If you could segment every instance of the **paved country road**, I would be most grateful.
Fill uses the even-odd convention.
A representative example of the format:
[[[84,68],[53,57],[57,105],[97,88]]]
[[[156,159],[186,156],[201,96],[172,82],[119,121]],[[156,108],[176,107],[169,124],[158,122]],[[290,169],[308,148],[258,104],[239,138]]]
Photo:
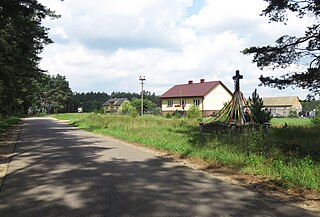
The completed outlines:
[[[168,159],[162,159],[131,145],[106,137],[86,132],[48,118],[28,118],[23,122],[22,131],[18,143],[0,194],[0,217],[68,216],[83,217],[110,216],[108,217],[141,216],[151,217],[188,216],[192,217],[231,216],[301,216],[305,217],[318,215],[251,191],[245,188],[221,181],[196,170],[185,167]]]

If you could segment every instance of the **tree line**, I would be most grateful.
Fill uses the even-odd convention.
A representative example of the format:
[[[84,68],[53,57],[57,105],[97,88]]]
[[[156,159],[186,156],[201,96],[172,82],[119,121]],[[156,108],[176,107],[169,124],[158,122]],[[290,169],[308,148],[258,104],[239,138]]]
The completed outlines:
[[[59,18],[55,12],[44,6],[36,0],[1,0],[0,5],[0,89],[0,114],[9,116],[18,112],[26,113],[30,111],[35,112],[44,111],[51,112],[72,112],[81,104],[88,112],[96,109],[110,96],[97,93],[97,99],[87,100],[87,94],[77,93],[73,94],[65,77],[60,75],[53,76],[49,75],[38,66],[41,59],[39,55],[43,50],[45,46],[53,42],[48,35],[48,29],[41,24],[45,18]],[[306,69],[301,71],[292,71],[277,77],[260,77],[261,84],[282,89],[288,86],[295,86],[308,89],[313,97],[320,95],[320,54],[319,38],[320,26],[318,19],[320,12],[320,2],[316,0],[305,1],[299,0],[265,0],[268,4],[261,15],[268,16],[271,22],[281,22],[286,23],[288,12],[296,13],[299,18],[310,16],[314,17],[314,23],[307,27],[304,35],[300,37],[285,35],[280,37],[273,46],[269,45],[258,47],[251,47],[243,50],[244,54],[253,55],[253,61],[260,69],[271,68],[285,68],[292,64],[307,64]],[[139,98],[139,94],[131,94],[115,92],[109,97]],[[161,100],[153,94],[146,93],[146,97],[159,106]]]
[[[121,97],[130,99],[141,97],[136,93],[114,92],[110,95],[106,93],[73,93],[66,78],[60,74],[53,76],[48,74],[39,67],[39,63],[41,59],[39,55],[43,50],[45,46],[53,42],[48,35],[48,29],[42,25],[42,21],[46,18],[58,18],[55,12],[44,6],[36,0],[4,0],[0,2],[0,27],[1,25],[0,37],[0,114],[7,116],[17,113],[35,113],[44,112],[48,113],[69,112],[75,112],[79,106],[84,107],[84,110],[89,112],[100,109],[103,103],[110,97]],[[157,95],[145,91],[145,97],[158,105],[160,101]]]
[[[78,107],[82,107],[84,112],[92,112],[101,110],[104,102],[111,98],[126,98],[133,103],[138,111],[140,111],[141,101],[140,102],[141,95],[137,93],[125,92],[113,92],[109,95],[108,93],[102,92],[95,92],[79,93],[75,92],[70,103],[70,108],[72,109],[67,112],[76,112]],[[144,110],[152,109],[151,110],[161,106],[161,101],[159,96],[154,93],[148,91],[144,91]]]
[[[63,78],[51,77],[38,67],[41,59],[39,56],[45,46],[53,42],[48,36],[48,28],[42,27],[42,20],[47,17],[54,18],[58,17],[55,13],[35,0],[2,0],[0,3],[0,24],[1,28],[0,35],[0,111],[1,115],[11,115],[18,112],[26,112],[32,106],[37,96],[40,101],[43,99],[37,90],[41,89],[48,84],[49,80],[53,80]],[[55,103],[54,99],[51,103]],[[62,97],[59,101],[63,100]]]

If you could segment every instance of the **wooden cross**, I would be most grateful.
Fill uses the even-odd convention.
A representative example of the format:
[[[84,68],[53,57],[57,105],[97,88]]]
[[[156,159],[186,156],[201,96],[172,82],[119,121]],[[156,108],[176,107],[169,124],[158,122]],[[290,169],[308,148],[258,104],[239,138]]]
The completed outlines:
[[[237,75],[233,76],[233,80],[235,81],[235,91],[240,91],[240,79],[243,79],[243,75],[240,75],[239,70],[236,70],[236,74]]]

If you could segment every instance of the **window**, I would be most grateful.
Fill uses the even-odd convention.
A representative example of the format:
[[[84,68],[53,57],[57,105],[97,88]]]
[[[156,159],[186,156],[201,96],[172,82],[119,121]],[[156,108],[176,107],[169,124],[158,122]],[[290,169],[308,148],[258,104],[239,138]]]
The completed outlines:
[[[186,100],[180,100],[180,106],[185,106],[186,104]]]
[[[171,100],[167,100],[167,107],[172,107],[173,105],[173,101]]]
[[[199,99],[195,99],[194,101],[193,99],[193,104],[197,106],[201,105],[200,104],[200,100]]]

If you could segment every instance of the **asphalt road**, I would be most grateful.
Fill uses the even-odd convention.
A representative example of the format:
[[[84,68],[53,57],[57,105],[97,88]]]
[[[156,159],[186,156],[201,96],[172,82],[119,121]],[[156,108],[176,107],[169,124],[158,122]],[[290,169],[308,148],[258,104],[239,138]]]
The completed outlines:
[[[77,217],[82,216],[88,217],[105,216],[115,217],[134,216],[160,217],[179,216],[201,217],[224,216],[301,216],[305,217],[317,215],[277,200],[249,190],[245,188],[221,181],[196,170],[185,167],[168,159],[162,159],[131,145],[106,137],[86,132],[48,118],[28,118],[24,122],[17,146],[0,194],[0,217],[73,216]]]

